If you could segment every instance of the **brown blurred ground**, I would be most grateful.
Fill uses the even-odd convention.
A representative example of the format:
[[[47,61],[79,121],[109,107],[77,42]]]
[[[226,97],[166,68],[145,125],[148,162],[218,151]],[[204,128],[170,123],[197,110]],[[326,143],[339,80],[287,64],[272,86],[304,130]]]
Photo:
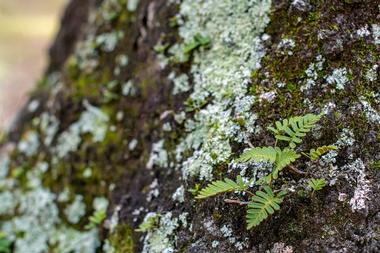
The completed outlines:
[[[16,113],[25,102],[29,93],[33,88],[43,71],[48,47],[56,31],[60,13],[66,0],[0,0],[0,129],[8,127]]]

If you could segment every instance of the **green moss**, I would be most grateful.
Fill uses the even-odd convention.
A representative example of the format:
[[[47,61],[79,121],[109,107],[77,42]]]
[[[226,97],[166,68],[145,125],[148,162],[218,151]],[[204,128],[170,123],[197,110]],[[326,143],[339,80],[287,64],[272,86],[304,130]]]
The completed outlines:
[[[120,224],[116,227],[114,232],[110,234],[108,239],[111,245],[115,250],[115,253],[133,253],[134,251],[134,246],[135,244],[133,238],[133,229],[129,226],[125,224]]]

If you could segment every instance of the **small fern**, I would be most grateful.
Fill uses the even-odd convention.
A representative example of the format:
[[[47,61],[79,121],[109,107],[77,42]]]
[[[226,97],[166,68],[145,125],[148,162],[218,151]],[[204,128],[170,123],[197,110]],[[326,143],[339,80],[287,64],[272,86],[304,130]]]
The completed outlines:
[[[320,119],[321,115],[307,114],[304,116],[298,116],[287,119],[280,121],[275,122],[275,127],[271,126],[267,128],[274,133],[277,140],[281,140],[289,142],[289,147],[295,149],[296,145],[302,142],[302,138],[309,132]]]
[[[257,147],[249,149],[242,154],[236,161],[239,162],[252,162],[250,161],[259,162],[269,162],[275,165],[271,178],[277,179],[279,172],[287,166],[292,163],[300,157],[300,155],[296,153],[293,149],[286,148],[283,150],[277,147],[276,148],[272,147]]]
[[[264,186],[263,191],[257,191],[251,199],[251,201],[248,205],[246,218],[247,222],[247,229],[250,229],[258,225],[270,215],[279,210],[284,197],[286,192],[282,191],[275,195],[272,190],[269,186]]]
[[[12,241],[8,240],[8,238],[7,238],[5,233],[1,232],[0,233],[0,252],[3,253],[11,253],[12,251]]]
[[[192,40],[184,46],[183,50],[184,54],[189,54],[196,49],[202,46],[206,47],[207,46],[210,44],[211,40],[209,37],[203,37],[202,35],[198,34],[196,34]]]
[[[266,162],[275,163],[277,155],[278,150],[272,147],[256,147],[247,150],[241,154],[241,156],[235,161],[240,162]]]
[[[380,168],[380,160],[376,161],[375,161],[370,164],[370,168],[374,170],[379,170]]]
[[[321,178],[323,179],[317,179],[311,178],[308,182],[309,187],[314,191],[318,191],[322,189],[326,186],[327,183],[325,179]]]
[[[91,229],[96,227],[101,224],[106,217],[106,213],[105,210],[97,210],[93,215],[89,217],[89,224],[88,224],[84,227],[87,229]]]
[[[273,180],[278,178],[278,173],[283,169],[295,161],[301,156],[292,149],[286,148],[283,150],[277,149],[281,151],[278,151],[276,160],[275,167],[272,173]]]
[[[205,188],[201,190],[197,196],[194,198],[201,199],[210,197],[221,193],[235,191],[243,191],[247,189],[249,187],[243,181],[241,175],[237,176],[236,182],[230,179],[226,178],[224,180],[220,180],[212,182]]]
[[[234,191],[244,192],[252,196],[248,202],[234,199],[225,199],[226,203],[243,205],[247,205],[247,213],[246,218],[247,224],[247,228],[250,229],[258,225],[270,215],[279,209],[286,193],[282,191],[276,194],[272,191],[271,187],[273,179],[277,179],[280,171],[287,167],[299,174],[305,174],[305,172],[299,170],[292,165],[302,154],[313,161],[329,151],[338,149],[334,146],[323,146],[316,149],[311,149],[308,154],[302,152],[298,153],[295,149],[296,145],[302,142],[302,138],[309,132],[320,119],[322,115],[306,114],[308,115],[294,117],[275,122],[275,127],[268,127],[275,135],[276,140],[287,141],[290,146],[282,149],[279,147],[256,147],[248,149],[241,154],[239,158],[234,161],[239,163],[252,162],[265,162],[273,164],[273,171],[270,173],[257,179],[255,177],[250,179],[250,183],[244,183],[240,175],[236,180],[226,179],[215,181],[208,184],[207,187],[199,191],[199,187],[196,185],[193,191],[197,199],[202,199],[222,193]],[[326,185],[325,179],[310,179],[309,185],[313,192],[320,190]],[[253,181],[255,185],[251,187],[262,187],[263,190],[256,191],[255,195],[248,189]],[[380,161],[375,164],[380,168]]]
[[[159,220],[160,216],[159,214],[153,214],[149,216],[147,216],[144,219],[144,220],[135,231],[138,232],[147,232],[155,227],[156,227],[157,224]],[[151,213],[147,214],[149,215]]]
[[[315,150],[316,149],[311,149],[309,153],[309,156],[312,161],[319,159],[319,157],[323,155],[332,150],[337,150],[337,147],[332,145],[328,145],[330,146],[325,146],[319,147]]]

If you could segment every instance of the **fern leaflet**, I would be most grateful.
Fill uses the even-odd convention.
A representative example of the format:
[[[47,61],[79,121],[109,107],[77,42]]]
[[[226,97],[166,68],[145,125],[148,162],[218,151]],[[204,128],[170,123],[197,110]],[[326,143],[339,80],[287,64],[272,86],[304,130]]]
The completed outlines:
[[[263,191],[257,191],[254,197],[252,197],[251,201],[248,205],[247,213],[246,217],[247,223],[247,229],[251,229],[259,224],[275,211],[279,210],[284,197],[286,192],[282,191],[275,195],[272,190],[269,186],[264,186]]]
[[[233,191],[243,191],[247,189],[248,189],[248,185],[246,185],[243,181],[241,175],[237,176],[236,182],[230,179],[226,178],[224,180],[220,180],[209,183],[206,188],[202,189],[199,193],[195,198],[200,199],[206,198],[209,197],[214,196],[221,193]]]
[[[97,210],[93,215],[89,217],[89,224],[86,225],[85,228],[88,229],[94,228],[101,224],[106,217],[106,213],[105,210]]]
[[[300,155],[296,153],[293,149],[286,148],[283,150],[281,150],[277,148],[277,156],[274,171],[273,169],[272,175],[273,179],[277,179],[278,177],[278,173],[283,169],[292,163],[300,157]]]
[[[312,191],[318,191],[322,189],[326,186],[327,183],[326,183],[325,179],[321,178],[323,179],[316,179],[312,178],[308,181],[308,185],[314,190]]]
[[[283,119],[285,120],[275,122],[275,127],[268,127],[268,129],[274,133],[277,140],[281,140],[289,142],[289,147],[295,149],[296,145],[302,142],[302,138],[309,132],[320,119],[322,115],[307,114],[304,116],[300,116],[292,117],[288,119]]]
[[[152,214],[144,218],[144,220],[135,231],[138,232],[146,232],[154,228],[157,224],[159,220],[160,216],[159,214],[153,214],[152,212]]]
[[[325,146],[319,147],[315,150],[316,149],[311,149],[309,155],[311,160],[314,161],[316,160],[321,156],[332,150],[337,150],[337,147],[332,145],[328,145],[330,146]]]
[[[256,147],[247,150],[244,152],[242,154],[236,161],[239,162],[252,162],[250,161],[257,162],[266,162],[275,163],[276,158],[277,154],[277,150],[275,148],[271,147]]]

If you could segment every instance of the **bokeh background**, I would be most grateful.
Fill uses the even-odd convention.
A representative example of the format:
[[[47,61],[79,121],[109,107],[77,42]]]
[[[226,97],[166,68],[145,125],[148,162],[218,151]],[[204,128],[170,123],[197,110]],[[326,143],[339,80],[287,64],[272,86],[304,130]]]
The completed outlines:
[[[18,111],[26,101],[28,95],[39,79],[45,68],[49,44],[52,40],[58,28],[60,15],[67,0],[0,0],[0,130],[4,130],[8,127]]]

